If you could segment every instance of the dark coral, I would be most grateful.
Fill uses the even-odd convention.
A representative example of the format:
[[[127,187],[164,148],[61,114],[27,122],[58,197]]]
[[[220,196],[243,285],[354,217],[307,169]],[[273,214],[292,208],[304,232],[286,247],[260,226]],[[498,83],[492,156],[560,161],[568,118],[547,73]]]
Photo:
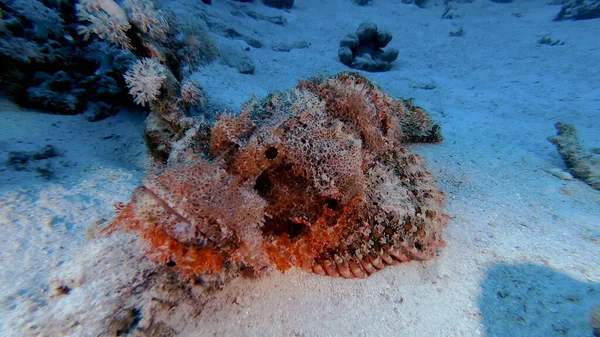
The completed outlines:
[[[263,3],[268,6],[277,8],[282,9],[287,9],[292,8],[294,4],[294,0],[263,0]]]
[[[157,261],[173,267],[185,277],[222,273],[259,272],[273,265],[282,272],[294,266],[322,275],[363,278],[389,265],[412,260],[428,260],[434,256],[437,248],[443,246],[442,232],[449,218],[444,213],[445,195],[436,188],[433,176],[425,170],[423,160],[405,148],[407,140],[440,141],[439,128],[424,111],[402,101],[390,98],[364,77],[354,73],[343,73],[331,78],[315,78],[303,81],[289,91],[272,95],[261,101],[253,100],[246,103],[240,115],[221,115],[212,129],[208,145],[196,147],[208,149],[206,153],[198,153],[188,162],[175,165],[161,173],[148,176],[108,230],[125,229],[138,231],[152,246],[150,253]]]
[[[360,6],[364,6],[368,5],[368,4],[373,2],[373,0],[354,0],[352,1]]]
[[[557,15],[554,20],[556,21],[571,20],[586,20],[591,19],[600,18],[600,0],[571,0],[566,3],[562,6],[560,11]]]
[[[106,101],[124,105],[130,102],[124,90],[125,86],[121,75],[125,69],[126,60],[119,52],[106,47],[98,49],[99,42],[84,41],[76,32],[77,20],[74,9],[75,0],[55,1],[15,0],[13,1],[0,1],[0,85],[20,105],[48,111],[57,114],[76,114],[84,111],[88,102]]]
[[[392,39],[392,34],[387,31],[380,31],[374,23],[366,22],[362,22],[354,34],[349,34],[340,41],[340,47],[338,51],[338,55],[342,63],[352,68],[371,72],[382,71],[389,71],[392,67],[392,62],[395,61],[398,55],[398,50],[394,48],[390,48],[383,50]]]

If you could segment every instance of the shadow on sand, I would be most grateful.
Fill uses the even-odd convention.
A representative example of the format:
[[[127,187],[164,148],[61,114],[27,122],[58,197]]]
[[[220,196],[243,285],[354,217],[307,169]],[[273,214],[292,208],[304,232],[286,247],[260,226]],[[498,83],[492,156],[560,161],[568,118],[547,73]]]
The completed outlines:
[[[489,268],[482,285],[482,293],[479,300],[479,305],[483,318],[483,323],[488,336],[575,336],[580,337],[593,336],[589,318],[590,309],[600,301],[600,284],[587,283],[579,281],[561,273],[556,272],[546,267],[532,264],[519,264],[515,265],[499,264]]]

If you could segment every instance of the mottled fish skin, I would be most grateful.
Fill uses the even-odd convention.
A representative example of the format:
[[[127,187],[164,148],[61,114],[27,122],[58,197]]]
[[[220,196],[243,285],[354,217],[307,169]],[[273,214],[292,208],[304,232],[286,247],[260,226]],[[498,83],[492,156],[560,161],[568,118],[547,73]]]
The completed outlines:
[[[119,228],[139,231],[142,238],[150,242],[150,256],[190,279],[198,275],[251,270],[256,273],[275,267],[282,272],[294,266],[318,275],[351,279],[363,279],[387,267],[413,260],[430,260],[444,243],[441,236],[450,218],[444,213],[446,195],[438,190],[432,175],[426,171],[423,159],[405,148],[405,142],[441,142],[440,130],[424,111],[408,101],[395,100],[385,94],[373,83],[359,74],[346,72],[333,77],[304,80],[288,92],[273,94],[260,101],[254,99],[246,103],[239,115],[221,114],[210,131],[210,136],[195,140],[194,148],[206,151],[190,155],[188,161],[147,177],[110,227],[109,231]]]

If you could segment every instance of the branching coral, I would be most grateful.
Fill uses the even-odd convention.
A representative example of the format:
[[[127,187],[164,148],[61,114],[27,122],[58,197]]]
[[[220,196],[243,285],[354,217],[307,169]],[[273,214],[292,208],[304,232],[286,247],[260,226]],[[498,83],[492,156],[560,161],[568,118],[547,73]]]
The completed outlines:
[[[165,17],[164,13],[160,10],[155,9],[154,3],[149,0],[127,0],[124,6],[130,10],[130,20],[144,33],[149,33],[152,38],[159,39],[164,39],[168,36],[169,24]]]
[[[139,60],[127,71],[124,77],[128,87],[130,88],[129,93],[134,97],[134,101],[138,104],[143,105],[157,99],[163,82],[167,79],[166,70],[164,66],[154,59],[150,58],[144,58],[146,59]]]
[[[443,246],[442,231],[449,219],[444,213],[445,195],[437,190],[432,175],[425,171],[422,159],[404,148],[406,139],[441,140],[439,129],[424,112],[401,100],[393,100],[365,78],[355,73],[344,73],[331,78],[317,78],[301,82],[292,90],[272,95],[261,101],[252,100],[245,104],[240,116],[222,115],[213,127],[209,146],[197,146],[209,149],[209,153],[197,154],[193,161],[176,165],[159,174],[148,176],[108,230],[122,228],[138,231],[153,247],[150,253],[157,261],[172,266],[186,277],[229,271],[253,270],[257,273],[273,265],[282,272],[294,266],[322,275],[363,278],[387,266],[411,260],[426,260],[432,258],[437,248]],[[413,137],[414,133],[427,134],[429,138]]]
[[[131,23],[137,27],[142,33],[147,33],[153,38],[158,39],[162,39],[166,38],[169,27],[168,23],[164,16],[162,11],[155,9],[154,3],[150,0],[126,0],[124,9],[112,0],[80,0],[76,7],[78,19],[88,24],[79,26],[79,33],[84,35],[87,40],[93,33],[102,39],[105,39],[118,45],[123,48],[132,49],[133,47],[130,38],[127,34],[131,27]]]
[[[100,38],[116,44],[120,47],[128,49],[132,48],[130,39],[127,35],[127,31],[131,28],[126,14],[124,10],[112,0],[80,0],[76,7],[78,19],[88,24],[77,27],[79,34],[84,35],[85,40],[89,39],[92,33],[96,35]]]

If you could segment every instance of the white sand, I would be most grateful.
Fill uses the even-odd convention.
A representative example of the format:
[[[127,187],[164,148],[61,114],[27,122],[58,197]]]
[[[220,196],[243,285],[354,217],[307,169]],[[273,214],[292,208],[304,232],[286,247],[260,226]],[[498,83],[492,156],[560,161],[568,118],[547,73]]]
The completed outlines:
[[[206,10],[264,42],[265,47],[248,52],[257,67],[254,75],[245,75],[217,62],[193,74],[209,94],[210,106],[234,111],[255,92],[259,96],[293,86],[298,79],[347,69],[337,59],[338,41],[367,19],[395,35],[390,45],[401,51],[392,71],[367,75],[393,97],[412,97],[441,124],[445,141],[438,145],[415,146],[411,149],[425,157],[428,169],[436,176],[440,189],[449,194],[447,212],[454,217],[444,234],[448,244],[432,262],[391,266],[363,281],[322,277],[295,270],[255,280],[237,279],[213,297],[201,313],[192,315],[189,303],[155,314],[183,336],[592,336],[587,316],[592,305],[600,301],[600,193],[579,181],[560,180],[545,170],[565,167],[556,150],[545,138],[555,134],[553,124],[558,121],[575,124],[586,148],[600,146],[600,20],[552,23],[559,8],[542,1],[518,0],[508,5],[479,0],[471,4],[452,4],[460,18],[441,20],[442,6],[422,9],[395,1],[376,0],[374,4],[362,8],[346,0],[296,0],[296,6],[288,12],[249,3],[246,7],[267,15],[284,15],[288,21],[287,27],[228,14],[234,9],[229,1],[216,1]],[[46,302],[49,274],[66,263],[85,265],[91,250],[85,238],[87,227],[108,223],[113,216],[112,203],[125,201],[143,174],[145,155],[140,135],[142,117],[132,113],[123,113],[98,123],[88,123],[82,116],[64,117],[19,110],[4,101],[1,106],[0,151],[37,150],[49,142],[65,152],[56,179],[46,183],[33,172],[15,172],[7,166],[0,167],[0,235],[4,249],[0,253],[0,336],[19,336],[44,332],[48,317],[41,311],[54,311],[57,318],[75,325],[61,327],[70,335],[92,335],[102,322],[88,318],[94,314],[95,301],[76,303],[63,300]],[[301,40],[310,42],[310,48],[281,52],[271,51],[271,45]],[[105,297],[116,285],[108,282],[81,287]],[[559,46],[539,45],[536,40],[547,34],[566,43]],[[199,0],[182,0],[175,9],[205,8]],[[462,27],[466,33],[463,37],[449,37],[447,33]],[[241,42],[218,38],[219,43],[245,45]],[[117,139],[99,140],[110,134],[122,136]],[[435,90],[419,89],[426,84],[435,84]],[[74,307],[87,309],[75,316]]]

